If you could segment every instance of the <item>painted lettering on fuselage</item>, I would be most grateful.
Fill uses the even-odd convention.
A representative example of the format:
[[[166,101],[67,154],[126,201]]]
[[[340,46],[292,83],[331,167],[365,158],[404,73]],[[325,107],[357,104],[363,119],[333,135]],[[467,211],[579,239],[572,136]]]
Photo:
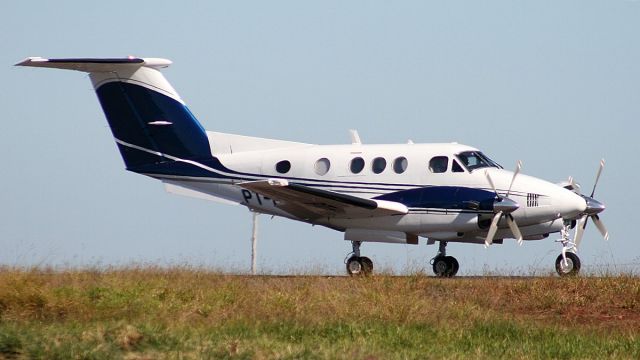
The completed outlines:
[[[277,205],[276,201],[268,197],[259,194],[255,192],[252,192],[246,189],[242,189],[241,192],[242,192],[243,202],[248,206],[252,205],[265,206],[269,206],[270,202],[275,208]]]

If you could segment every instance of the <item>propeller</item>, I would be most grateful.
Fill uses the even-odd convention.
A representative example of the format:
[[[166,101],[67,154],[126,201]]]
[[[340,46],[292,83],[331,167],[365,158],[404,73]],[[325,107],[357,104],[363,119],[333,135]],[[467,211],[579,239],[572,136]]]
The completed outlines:
[[[567,181],[560,184],[560,185],[569,190],[570,190],[579,195],[581,195],[581,185],[575,181],[575,179],[571,176],[570,175]]]
[[[485,247],[487,247],[493,243],[493,240],[498,229],[498,222],[504,217],[512,233],[517,240],[519,245],[522,245],[523,241],[523,237],[511,213],[519,208],[519,204],[515,201],[509,198],[510,193],[515,180],[522,167],[522,162],[518,161],[508,190],[505,196],[502,196],[498,193],[493,181],[488,171],[485,171],[485,175],[488,181],[495,193],[497,198],[494,202],[493,207],[495,214],[494,215],[485,240]]]
[[[605,210],[605,205],[593,198],[598,183],[605,164],[604,158],[602,159],[598,170],[591,194],[590,196],[580,195],[585,199],[587,207],[576,225],[576,231],[574,241],[576,248],[578,248],[584,234],[585,229],[590,218],[605,240],[609,240],[609,233],[598,214]]]

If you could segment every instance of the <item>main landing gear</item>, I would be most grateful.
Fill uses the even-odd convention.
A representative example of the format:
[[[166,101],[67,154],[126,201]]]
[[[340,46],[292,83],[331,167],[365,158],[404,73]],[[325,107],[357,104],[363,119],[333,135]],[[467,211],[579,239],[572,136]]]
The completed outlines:
[[[346,262],[346,268],[349,275],[354,276],[367,276],[371,274],[373,270],[373,263],[371,259],[367,257],[360,256],[360,251],[361,241],[352,241],[352,247],[353,251],[347,256],[351,255]]]
[[[433,270],[434,274],[438,277],[451,277],[455,276],[459,269],[459,263],[454,257],[446,255],[446,251],[447,241],[440,241],[439,245],[439,249],[437,254],[431,261],[431,265],[433,266]]]
[[[578,256],[575,252],[577,251],[576,243],[570,239],[570,230],[569,223],[565,223],[561,232],[561,239],[555,241],[562,243],[562,253],[556,258],[555,266],[557,273],[561,276],[574,276],[579,273],[581,266],[580,260]]]
[[[352,252],[347,255],[346,266],[347,273],[351,276],[367,276],[371,274],[373,270],[373,263],[370,258],[361,256],[360,251],[361,241],[352,241]],[[451,277],[455,276],[459,269],[459,263],[454,257],[446,255],[446,250],[447,242],[441,241],[439,244],[439,249],[437,255],[431,260],[431,264],[433,267],[434,274],[439,277]]]

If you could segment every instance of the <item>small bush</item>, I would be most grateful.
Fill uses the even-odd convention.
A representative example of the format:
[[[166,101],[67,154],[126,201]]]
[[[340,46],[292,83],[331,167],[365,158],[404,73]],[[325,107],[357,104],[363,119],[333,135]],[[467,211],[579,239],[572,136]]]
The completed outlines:
[[[22,343],[16,332],[9,330],[3,329],[0,333],[0,357],[12,358],[16,357],[21,353],[22,347]]]

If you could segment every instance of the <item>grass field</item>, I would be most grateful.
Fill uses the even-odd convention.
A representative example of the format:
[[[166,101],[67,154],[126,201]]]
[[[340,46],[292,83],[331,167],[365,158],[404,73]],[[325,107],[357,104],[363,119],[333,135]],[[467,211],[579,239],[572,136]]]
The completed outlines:
[[[95,271],[87,270],[52,271],[44,269],[28,270],[0,269],[0,358],[92,358],[161,359],[165,358],[278,359],[322,358],[354,359],[455,358],[640,358],[640,281],[637,277],[519,278],[474,278],[440,279],[420,274],[404,277],[378,275],[366,278],[330,277],[305,277],[233,276],[186,268],[165,269],[143,267]]]

